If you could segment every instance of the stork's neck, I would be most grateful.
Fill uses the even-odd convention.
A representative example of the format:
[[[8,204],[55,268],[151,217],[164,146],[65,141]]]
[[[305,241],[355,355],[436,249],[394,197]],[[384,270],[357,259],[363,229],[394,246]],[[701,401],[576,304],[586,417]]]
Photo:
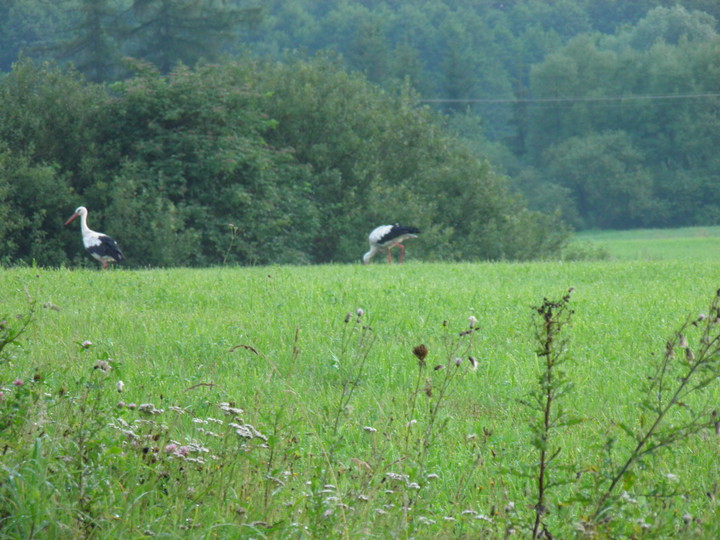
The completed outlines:
[[[85,212],[80,215],[81,221],[81,230],[83,237],[87,237],[86,236],[95,234],[95,231],[93,231],[88,227],[87,222],[87,213]]]

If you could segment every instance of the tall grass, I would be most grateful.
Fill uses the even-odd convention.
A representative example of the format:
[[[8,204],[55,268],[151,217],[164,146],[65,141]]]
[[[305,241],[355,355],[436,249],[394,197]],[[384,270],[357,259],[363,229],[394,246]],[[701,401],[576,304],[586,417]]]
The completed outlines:
[[[0,318],[16,329],[22,321],[13,317],[29,313],[28,294],[35,302],[33,321],[2,353],[0,410],[14,421],[0,433],[3,473],[0,489],[0,533],[4,536],[137,537],[156,535],[203,537],[501,537],[513,531],[531,534],[535,519],[532,470],[536,467],[531,421],[520,402],[530,394],[544,368],[533,333],[533,308],[545,297],[562,297],[571,286],[575,289],[565,372],[574,390],[563,395],[563,406],[583,421],[552,436],[563,460],[583,482],[562,484],[544,500],[543,526],[558,537],[573,535],[592,517],[592,495],[602,488],[602,476],[622,452],[617,443],[609,453],[607,432],[637,423],[647,377],[686,318],[704,311],[718,284],[713,268],[679,261],[615,263],[425,264],[103,272],[35,269],[4,270],[0,275]],[[712,534],[718,451],[714,430],[706,428],[641,462],[622,478],[616,513],[605,510],[603,526],[610,532]],[[707,401],[720,397],[712,387]]]

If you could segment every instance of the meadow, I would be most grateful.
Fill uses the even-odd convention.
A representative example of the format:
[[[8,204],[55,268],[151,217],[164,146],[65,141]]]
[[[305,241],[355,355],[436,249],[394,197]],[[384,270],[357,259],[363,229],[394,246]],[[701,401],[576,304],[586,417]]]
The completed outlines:
[[[0,270],[0,464],[0,538],[62,538],[426,538],[531,537],[544,529],[554,536],[712,537],[719,533],[716,517],[720,449],[713,411],[720,399],[713,356],[696,371],[712,374],[663,417],[656,448],[638,456],[606,499],[598,502],[653,420],[653,398],[659,402],[669,389],[651,387],[672,343],[678,354],[662,369],[686,369],[713,341],[710,306],[720,285],[720,275],[704,252],[696,257],[578,262],[443,264],[412,261],[397,265],[126,270],[16,268]],[[546,374],[538,309],[546,299],[559,301],[567,295],[565,306],[572,310],[551,345],[559,361],[551,375],[563,381],[552,404],[555,422],[539,441]],[[538,512],[539,465],[543,448],[547,454],[542,512]],[[690,376],[666,377],[669,388]],[[705,314],[681,333],[683,323]]]

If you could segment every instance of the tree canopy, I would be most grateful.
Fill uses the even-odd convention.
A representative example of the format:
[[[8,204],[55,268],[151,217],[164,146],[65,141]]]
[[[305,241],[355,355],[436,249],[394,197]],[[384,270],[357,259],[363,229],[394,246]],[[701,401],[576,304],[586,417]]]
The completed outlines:
[[[720,4],[710,0],[583,0],[431,1],[353,0],[345,2],[290,0],[265,2],[261,7],[248,0],[101,0],[9,0],[0,7],[0,113],[0,157],[8,173],[0,192],[0,205],[19,197],[6,179],[38,176],[57,183],[61,204],[86,203],[100,225],[122,228],[140,254],[139,264],[188,264],[353,261],[368,229],[379,222],[405,221],[426,229],[426,258],[440,253],[451,258],[536,258],[563,243],[547,231],[561,219],[576,228],[617,228],[719,224],[718,179],[720,36]],[[16,236],[1,255],[4,261],[30,258],[17,227],[4,226]],[[63,231],[52,263],[77,255]],[[152,249],[151,228],[163,247]],[[144,226],[137,215],[150,216]]]

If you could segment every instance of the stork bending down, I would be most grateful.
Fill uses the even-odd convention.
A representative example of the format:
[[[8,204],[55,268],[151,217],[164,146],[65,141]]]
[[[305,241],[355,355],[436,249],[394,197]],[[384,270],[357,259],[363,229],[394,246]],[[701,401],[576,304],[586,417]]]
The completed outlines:
[[[405,239],[416,238],[420,232],[418,228],[412,227],[406,227],[396,224],[394,225],[383,225],[376,228],[370,233],[369,238],[370,250],[364,254],[363,259],[364,264],[368,264],[377,252],[383,248],[387,251],[388,264],[392,264],[391,247],[400,247],[399,263],[403,263],[405,247],[401,244]]]

